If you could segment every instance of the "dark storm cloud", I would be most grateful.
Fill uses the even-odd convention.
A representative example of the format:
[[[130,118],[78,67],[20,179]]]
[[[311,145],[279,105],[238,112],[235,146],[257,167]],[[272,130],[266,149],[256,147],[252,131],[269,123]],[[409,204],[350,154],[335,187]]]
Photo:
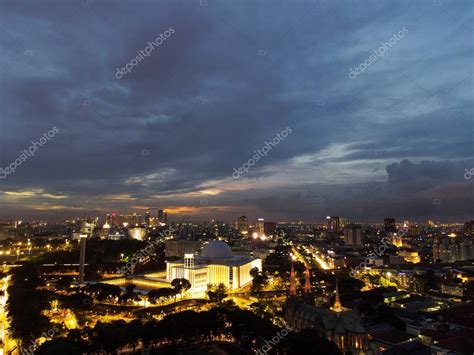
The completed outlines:
[[[89,0],[77,1],[2,2],[1,6],[1,81],[0,166],[5,167],[35,140],[55,125],[61,132],[9,177],[0,181],[0,191],[21,193],[0,197],[16,213],[43,213],[43,206],[56,206],[51,215],[70,208],[131,210],[132,206],[194,206],[203,212],[200,190],[220,190],[207,197],[209,210],[231,218],[240,210],[267,216],[310,219],[330,213],[374,218],[384,213],[400,216],[421,216],[417,208],[433,198],[409,195],[408,191],[426,194],[452,194],[453,207],[427,211],[441,218],[467,215],[464,198],[446,187],[458,183],[467,189],[469,181],[462,181],[463,170],[472,166],[474,133],[472,118],[472,33],[473,5],[468,1],[444,2],[440,8],[431,1],[371,2],[361,5],[355,1],[192,1],[122,2]],[[230,175],[260,148],[289,125],[294,132],[237,182]],[[405,26],[409,32],[355,80],[349,79],[349,71]],[[115,78],[116,68],[121,68],[170,26],[176,31],[120,81]],[[308,190],[329,202],[308,205],[303,199]],[[367,186],[376,186],[377,190],[367,192]],[[6,210],[3,216],[14,216]]]
[[[422,161],[418,164],[414,164],[408,160],[404,160],[399,163],[394,163],[387,166],[388,182],[390,184],[405,184],[417,182],[434,186],[439,183],[457,181],[462,181],[463,177],[464,166],[450,162],[438,162]]]

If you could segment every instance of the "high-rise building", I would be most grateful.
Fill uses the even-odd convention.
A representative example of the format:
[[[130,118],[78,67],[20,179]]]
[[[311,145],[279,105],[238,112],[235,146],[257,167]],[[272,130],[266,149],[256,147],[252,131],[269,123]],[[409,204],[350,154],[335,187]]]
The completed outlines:
[[[263,218],[259,218],[257,221],[257,232],[259,236],[265,235],[264,234],[264,223],[265,223]]]
[[[248,219],[246,216],[242,216],[238,218],[237,227],[238,230],[240,234],[245,235],[249,234],[248,233]]]
[[[397,231],[396,224],[396,220],[393,218],[385,218],[384,221],[384,231],[387,233],[396,233]]]
[[[471,241],[472,240],[468,237],[464,237],[466,238],[462,238],[461,242],[459,244],[459,260],[469,260],[474,258],[474,246]]]
[[[163,210],[158,210],[158,221],[161,223],[167,224],[167,213]]]
[[[79,284],[84,284],[85,264],[86,242],[88,236],[92,236],[92,235],[95,225],[84,220],[81,225],[80,241],[80,245],[79,268],[79,281],[78,279]]]
[[[95,223],[93,222],[89,222],[89,221],[85,219],[81,221],[81,224],[80,231],[82,235],[85,235],[90,238],[94,235],[93,234],[95,227]]]
[[[145,222],[146,226],[149,226],[150,224],[150,211],[146,211],[148,212],[145,212]]]
[[[79,281],[78,279],[79,284],[83,284],[84,282],[85,267],[85,263],[86,243],[87,235],[81,233],[80,238],[80,247],[79,268]]]
[[[276,223],[274,222],[264,222],[264,234],[267,235],[273,235],[275,233],[276,229]]]
[[[191,240],[195,240],[195,233],[196,235],[195,229],[192,223],[188,222],[189,223],[182,223],[179,230],[179,238],[182,239]]]
[[[422,230],[420,225],[410,225],[409,228],[409,234],[412,236],[418,236],[420,235]]]
[[[474,246],[471,241],[470,237],[458,237],[454,236],[444,236],[435,238],[433,245],[433,259],[436,263],[438,261],[445,262],[451,262],[469,260],[474,258]]]
[[[201,242],[183,239],[179,239],[175,240],[171,239],[165,241],[165,257],[182,257],[186,254],[198,252],[201,248]]]
[[[340,217],[336,216],[331,216],[333,217],[328,217],[328,231],[331,233],[339,234],[344,228],[347,223],[347,219],[345,218]]]
[[[464,231],[465,235],[470,236],[474,236],[474,220],[467,222],[464,225]]]
[[[133,213],[128,215],[122,216],[122,214],[119,218],[119,221],[122,221],[122,226],[125,222],[126,225],[131,227],[134,226],[141,226],[143,223],[143,219],[142,215],[138,215],[137,213]]]
[[[345,226],[344,230],[345,244],[349,246],[359,247],[363,245],[362,238],[362,226],[359,224],[349,224]]]

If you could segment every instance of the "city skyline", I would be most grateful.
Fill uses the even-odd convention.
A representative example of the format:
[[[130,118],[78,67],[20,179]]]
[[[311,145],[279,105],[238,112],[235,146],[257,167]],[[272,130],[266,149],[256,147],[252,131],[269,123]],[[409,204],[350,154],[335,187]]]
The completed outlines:
[[[234,221],[241,215],[269,220],[323,221],[327,215],[343,216],[353,221],[374,222],[390,216],[400,220],[460,222],[472,220],[474,151],[472,84],[472,7],[469,2],[403,1],[396,4],[373,1],[362,7],[355,2],[306,1],[295,4],[243,1],[239,5],[203,0],[180,4],[172,1],[142,6],[89,0],[81,2],[58,2],[52,11],[41,4],[3,3],[0,17],[7,30],[1,33],[2,67],[0,142],[0,205],[0,219],[42,219],[55,221],[74,216],[101,216],[114,211],[122,214],[164,208],[172,220],[207,220],[212,218]],[[4,170],[23,154],[13,173]],[[237,178],[233,172],[248,165]],[[22,153],[34,146],[34,155]],[[130,11],[140,16],[129,18]]]

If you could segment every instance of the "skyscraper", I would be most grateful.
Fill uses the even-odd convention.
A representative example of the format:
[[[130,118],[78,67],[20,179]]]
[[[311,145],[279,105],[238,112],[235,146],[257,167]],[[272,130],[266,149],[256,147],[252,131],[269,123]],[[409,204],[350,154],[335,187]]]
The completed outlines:
[[[83,284],[84,280],[84,276],[86,245],[86,240],[88,236],[92,236],[93,230],[95,226],[93,223],[88,223],[88,222],[84,220],[81,225],[80,242],[80,246],[79,269],[79,284]]]
[[[264,220],[263,218],[259,218],[257,221],[257,232],[259,236],[263,236],[264,234]]]
[[[358,247],[363,245],[362,240],[362,226],[359,224],[349,224],[345,226],[344,231],[345,243],[346,245],[351,246]]]
[[[474,246],[471,242],[470,238],[466,237],[459,237],[452,235],[454,236],[446,236],[436,237],[433,244],[433,259],[436,263],[437,261],[444,262],[452,262],[473,259],[474,257]]]
[[[343,229],[347,222],[346,218],[344,218],[336,216],[331,216],[333,217],[328,217],[328,231],[331,233],[339,234]]]
[[[264,222],[264,234],[268,236],[269,235],[273,235],[275,233],[276,229],[276,223],[274,222]]]
[[[465,235],[470,236],[474,236],[474,220],[472,221],[466,222],[464,225],[464,231]]]
[[[179,231],[179,238],[182,239],[191,240],[195,240],[195,233],[196,235],[195,229],[192,223],[190,222],[187,223],[185,222],[181,224]]]
[[[396,224],[396,220],[393,218],[385,218],[384,221],[384,229],[385,233],[396,233],[397,231]]]
[[[158,210],[158,221],[161,223],[167,224],[167,213],[163,210]]]
[[[79,268],[79,281],[78,279],[79,284],[83,284],[84,282],[85,255],[86,249],[86,243],[87,235],[81,233],[80,238],[80,249]]]
[[[237,227],[238,230],[240,234],[245,235],[249,234],[248,233],[248,219],[246,216],[242,216],[238,218]]]

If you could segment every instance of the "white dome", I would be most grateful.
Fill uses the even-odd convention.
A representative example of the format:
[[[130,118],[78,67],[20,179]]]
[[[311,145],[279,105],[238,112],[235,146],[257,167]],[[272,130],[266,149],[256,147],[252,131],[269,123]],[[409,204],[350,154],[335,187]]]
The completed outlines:
[[[230,247],[224,242],[218,240],[214,240],[209,243],[202,249],[201,256],[205,258],[214,259],[231,258],[233,257],[233,253]]]

